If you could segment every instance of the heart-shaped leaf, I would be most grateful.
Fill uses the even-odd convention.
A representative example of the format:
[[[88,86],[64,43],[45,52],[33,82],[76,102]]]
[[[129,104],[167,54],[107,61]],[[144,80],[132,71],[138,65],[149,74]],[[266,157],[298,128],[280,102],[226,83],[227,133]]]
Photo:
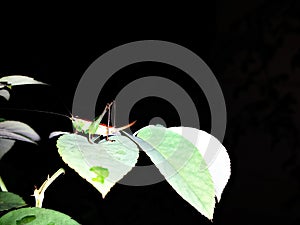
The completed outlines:
[[[160,126],[152,126],[152,125],[141,129],[137,133],[138,138],[133,138],[146,153],[162,174],[179,195],[188,202],[207,218],[212,219],[214,210],[215,202],[214,198],[215,194],[213,182],[204,160],[196,147],[191,143],[180,135],[165,128]]]
[[[31,207],[29,208],[25,208],[14,210],[6,214],[0,218],[0,225],[27,225],[25,224],[34,225],[79,225],[79,223],[74,220],[69,216],[64,214],[57,211],[52,210],[43,208],[35,208]]]
[[[136,164],[139,152],[137,147],[129,138],[122,136],[114,136],[109,138],[114,142],[104,140],[98,143],[91,144],[86,137],[75,134],[65,134],[57,140],[58,151],[65,163],[66,163],[72,168],[82,177],[90,183],[101,193],[103,198],[104,198],[114,184],[125,176]]]
[[[230,166],[230,159],[228,154],[225,148],[218,139],[204,131],[189,127],[170,127],[168,129],[181,135],[188,140],[194,145],[195,145],[203,157],[208,167],[208,169],[212,177],[214,184],[216,194],[218,201],[220,201],[222,193],[229,179],[231,171]]]

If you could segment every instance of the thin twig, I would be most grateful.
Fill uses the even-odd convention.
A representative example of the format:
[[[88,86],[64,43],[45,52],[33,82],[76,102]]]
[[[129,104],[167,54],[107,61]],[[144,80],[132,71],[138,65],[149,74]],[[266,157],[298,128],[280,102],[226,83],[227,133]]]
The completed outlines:
[[[41,208],[42,208],[42,203],[44,198],[44,194],[49,185],[60,175],[63,173],[65,173],[65,170],[62,168],[59,169],[59,170],[50,177],[48,176],[47,180],[43,183],[39,189],[35,188],[33,196],[35,197],[36,203],[36,207]]]

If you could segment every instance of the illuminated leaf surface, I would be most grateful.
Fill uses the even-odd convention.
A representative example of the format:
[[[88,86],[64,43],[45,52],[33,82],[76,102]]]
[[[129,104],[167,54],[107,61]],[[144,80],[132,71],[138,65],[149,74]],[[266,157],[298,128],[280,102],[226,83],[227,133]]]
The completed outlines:
[[[123,178],[136,164],[139,152],[137,147],[129,138],[122,136],[114,136],[110,138],[113,142],[104,140],[96,144],[92,144],[88,142],[87,138],[76,134],[66,134],[57,139],[57,145],[59,153],[64,161],[66,163],[72,168],[82,177],[90,183],[101,193],[103,198],[104,198],[114,184]]]
[[[137,133],[138,138],[134,138],[134,139],[150,158],[152,161],[158,168],[162,174],[179,195],[188,202],[207,218],[212,219],[214,210],[215,202],[214,198],[215,194],[213,182],[204,160],[196,147],[182,136],[163,127],[159,126],[152,126],[152,125],[141,129]]]
[[[45,83],[35,80],[32,78],[27,76],[17,75],[10,75],[12,76],[8,76],[2,77],[0,78],[0,82],[6,82],[12,86],[20,85],[35,84],[45,84]]]
[[[220,142],[220,141],[210,134],[204,131],[189,127],[172,127],[168,129],[181,135],[195,145],[203,157],[208,167],[208,169],[212,177],[214,184],[216,194],[218,201],[220,201],[222,193],[229,179],[231,173],[230,164],[230,159],[228,154],[224,146]]]

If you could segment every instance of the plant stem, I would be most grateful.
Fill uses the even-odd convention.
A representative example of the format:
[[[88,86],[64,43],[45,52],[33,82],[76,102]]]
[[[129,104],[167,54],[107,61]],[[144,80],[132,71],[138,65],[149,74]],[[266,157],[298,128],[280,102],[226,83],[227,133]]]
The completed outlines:
[[[45,181],[39,189],[35,189],[34,192],[33,196],[35,197],[36,203],[36,207],[41,208],[42,208],[42,204],[44,197],[44,195],[45,191],[48,187],[57,177],[65,172],[63,168],[61,168],[54,174],[50,177],[48,176],[47,180]]]
[[[5,192],[9,192],[8,191],[0,175],[0,187],[1,191]]]

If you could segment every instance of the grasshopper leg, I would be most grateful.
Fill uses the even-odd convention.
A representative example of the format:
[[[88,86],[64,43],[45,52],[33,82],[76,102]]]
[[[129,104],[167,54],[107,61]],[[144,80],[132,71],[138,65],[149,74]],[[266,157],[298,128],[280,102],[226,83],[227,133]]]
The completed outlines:
[[[94,144],[93,140],[92,142],[93,135],[91,134],[89,134],[88,139],[89,143]]]

